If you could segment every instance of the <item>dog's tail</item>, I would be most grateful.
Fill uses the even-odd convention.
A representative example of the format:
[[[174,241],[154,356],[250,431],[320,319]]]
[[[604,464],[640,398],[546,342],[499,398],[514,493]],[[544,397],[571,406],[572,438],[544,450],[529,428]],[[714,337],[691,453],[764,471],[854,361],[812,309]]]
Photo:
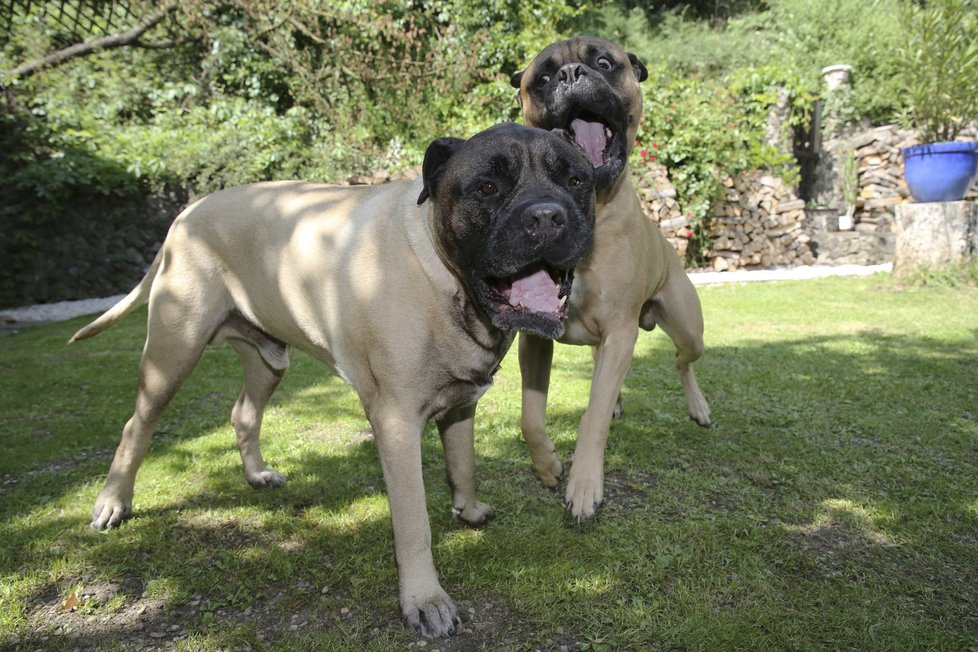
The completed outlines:
[[[114,325],[119,320],[145,303],[149,296],[151,288],[163,260],[163,247],[161,247],[145,276],[125,297],[95,320],[75,333],[68,342],[68,344],[94,336]]]

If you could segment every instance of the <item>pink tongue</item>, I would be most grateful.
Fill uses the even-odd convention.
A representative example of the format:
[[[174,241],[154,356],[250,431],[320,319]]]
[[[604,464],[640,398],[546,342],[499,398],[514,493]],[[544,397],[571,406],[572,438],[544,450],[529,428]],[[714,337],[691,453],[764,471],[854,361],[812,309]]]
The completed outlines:
[[[570,126],[576,141],[585,151],[595,169],[604,164],[603,154],[607,144],[604,124],[596,122],[589,122],[579,119],[574,119]]]
[[[517,307],[521,305],[532,311],[552,313],[557,311],[559,307],[558,288],[546,270],[542,269],[528,276],[517,279],[513,282],[509,300],[510,305]]]

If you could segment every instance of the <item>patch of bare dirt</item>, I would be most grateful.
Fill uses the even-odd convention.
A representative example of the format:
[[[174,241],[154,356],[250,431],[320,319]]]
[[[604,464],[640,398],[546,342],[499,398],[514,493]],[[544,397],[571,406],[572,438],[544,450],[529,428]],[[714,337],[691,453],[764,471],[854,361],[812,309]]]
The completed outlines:
[[[571,652],[587,648],[585,640],[570,633],[543,637],[507,605],[486,597],[457,601],[463,621],[452,638],[431,640],[411,635],[402,625],[397,612],[381,613],[354,605],[342,591],[335,591],[304,580],[272,586],[263,597],[242,605],[216,605],[203,595],[193,595],[183,604],[173,605],[166,599],[148,596],[140,579],[127,578],[118,582],[66,580],[50,585],[35,599],[30,612],[30,635],[17,637],[0,637],[0,648],[14,651],[43,650],[77,650],[83,652],[109,649],[130,652],[155,652],[193,646],[193,638],[211,632],[246,630],[233,650],[259,649],[287,638],[301,645],[304,639],[312,644],[317,635],[332,631],[334,636],[363,647],[376,639],[406,641],[409,649],[430,652],[474,652],[480,650],[553,650]]]

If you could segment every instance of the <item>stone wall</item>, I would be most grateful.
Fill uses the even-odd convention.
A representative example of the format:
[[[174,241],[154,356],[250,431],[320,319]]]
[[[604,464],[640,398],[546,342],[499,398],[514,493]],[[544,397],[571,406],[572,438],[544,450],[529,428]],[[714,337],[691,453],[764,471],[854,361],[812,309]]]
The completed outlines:
[[[893,261],[895,247],[894,215],[897,207],[913,201],[903,176],[903,159],[901,149],[919,143],[916,134],[892,124],[862,130],[848,137],[847,141],[839,143],[837,149],[854,152],[858,177],[858,191],[855,203],[854,224],[852,231],[840,231],[832,213],[842,212],[840,207],[822,210],[809,210],[808,228],[817,247],[819,263],[834,264],[873,264]],[[965,131],[958,137],[962,140],[975,140],[978,136],[978,129],[972,128]],[[978,179],[973,183],[966,198],[970,200],[978,199]]]
[[[97,198],[77,207],[57,222],[48,226],[35,246],[28,267],[4,270],[4,307],[108,296],[128,291],[141,279],[160,246],[172,221],[186,203],[186,196],[179,192],[168,195]]]

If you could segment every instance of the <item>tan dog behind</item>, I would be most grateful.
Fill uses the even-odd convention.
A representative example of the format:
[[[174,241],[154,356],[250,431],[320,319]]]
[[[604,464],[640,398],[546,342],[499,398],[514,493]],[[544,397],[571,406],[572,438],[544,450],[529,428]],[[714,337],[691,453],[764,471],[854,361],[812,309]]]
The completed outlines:
[[[580,521],[592,517],[603,498],[603,457],[611,419],[622,411],[620,390],[629,369],[639,329],[651,330],[658,324],[677,346],[676,364],[691,418],[704,427],[710,424],[710,409],[696,381],[692,365],[703,354],[703,319],[699,298],[678,257],[655,224],[642,211],[627,169],[627,156],[634,143],[642,110],[640,83],[648,76],[645,67],[635,56],[600,38],[578,37],[548,45],[525,70],[513,75],[526,125],[569,130],[591,160],[596,173],[597,209],[593,251],[575,269],[576,280],[570,300],[570,311],[561,343],[593,346],[595,365],[588,404],[580,424],[577,442],[564,498],[573,516]],[[556,486],[563,469],[546,431],[545,412],[553,350],[553,341],[523,333],[520,338],[519,355],[523,381],[521,427],[538,474],[547,486]]]
[[[574,266],[590,246],[593,227],[593,169],[568,136],[511,124],[494,127],[466,141],[440,138],[428,147],[420,180],[367,188],[342,188],[296,181],[253,184],[217,192],[193,204],[176,219],[148,274],[126,298],[71,338],[75,341],[96,335],[148,300],[149,314],[134,414],[126,425],[106,481],[94,507],[92,526],[98,530],[117,525],[131,514],[136,474],[164,408],[196,365],[206,346],[227,340],[242,359],[246,383],[231,413],[247,481],[254,487],[280,486],[286,477],[265,465],[258,442],[264,408],[289,365],[289,347],[298,347],[335,369],[357,392],[373,430],[390,504],[402,613],[406,622],[424,636],[448,636],[459,620],[457,607],[440,585],[431,555],[431,536],[422,477],[421,436],[427,420],[435,420],[442,438],[455,516],[472,526],[486,523],[494,512],[475,497],[473,426],[475,407],[519,328],[550,338],[561,333]]]

